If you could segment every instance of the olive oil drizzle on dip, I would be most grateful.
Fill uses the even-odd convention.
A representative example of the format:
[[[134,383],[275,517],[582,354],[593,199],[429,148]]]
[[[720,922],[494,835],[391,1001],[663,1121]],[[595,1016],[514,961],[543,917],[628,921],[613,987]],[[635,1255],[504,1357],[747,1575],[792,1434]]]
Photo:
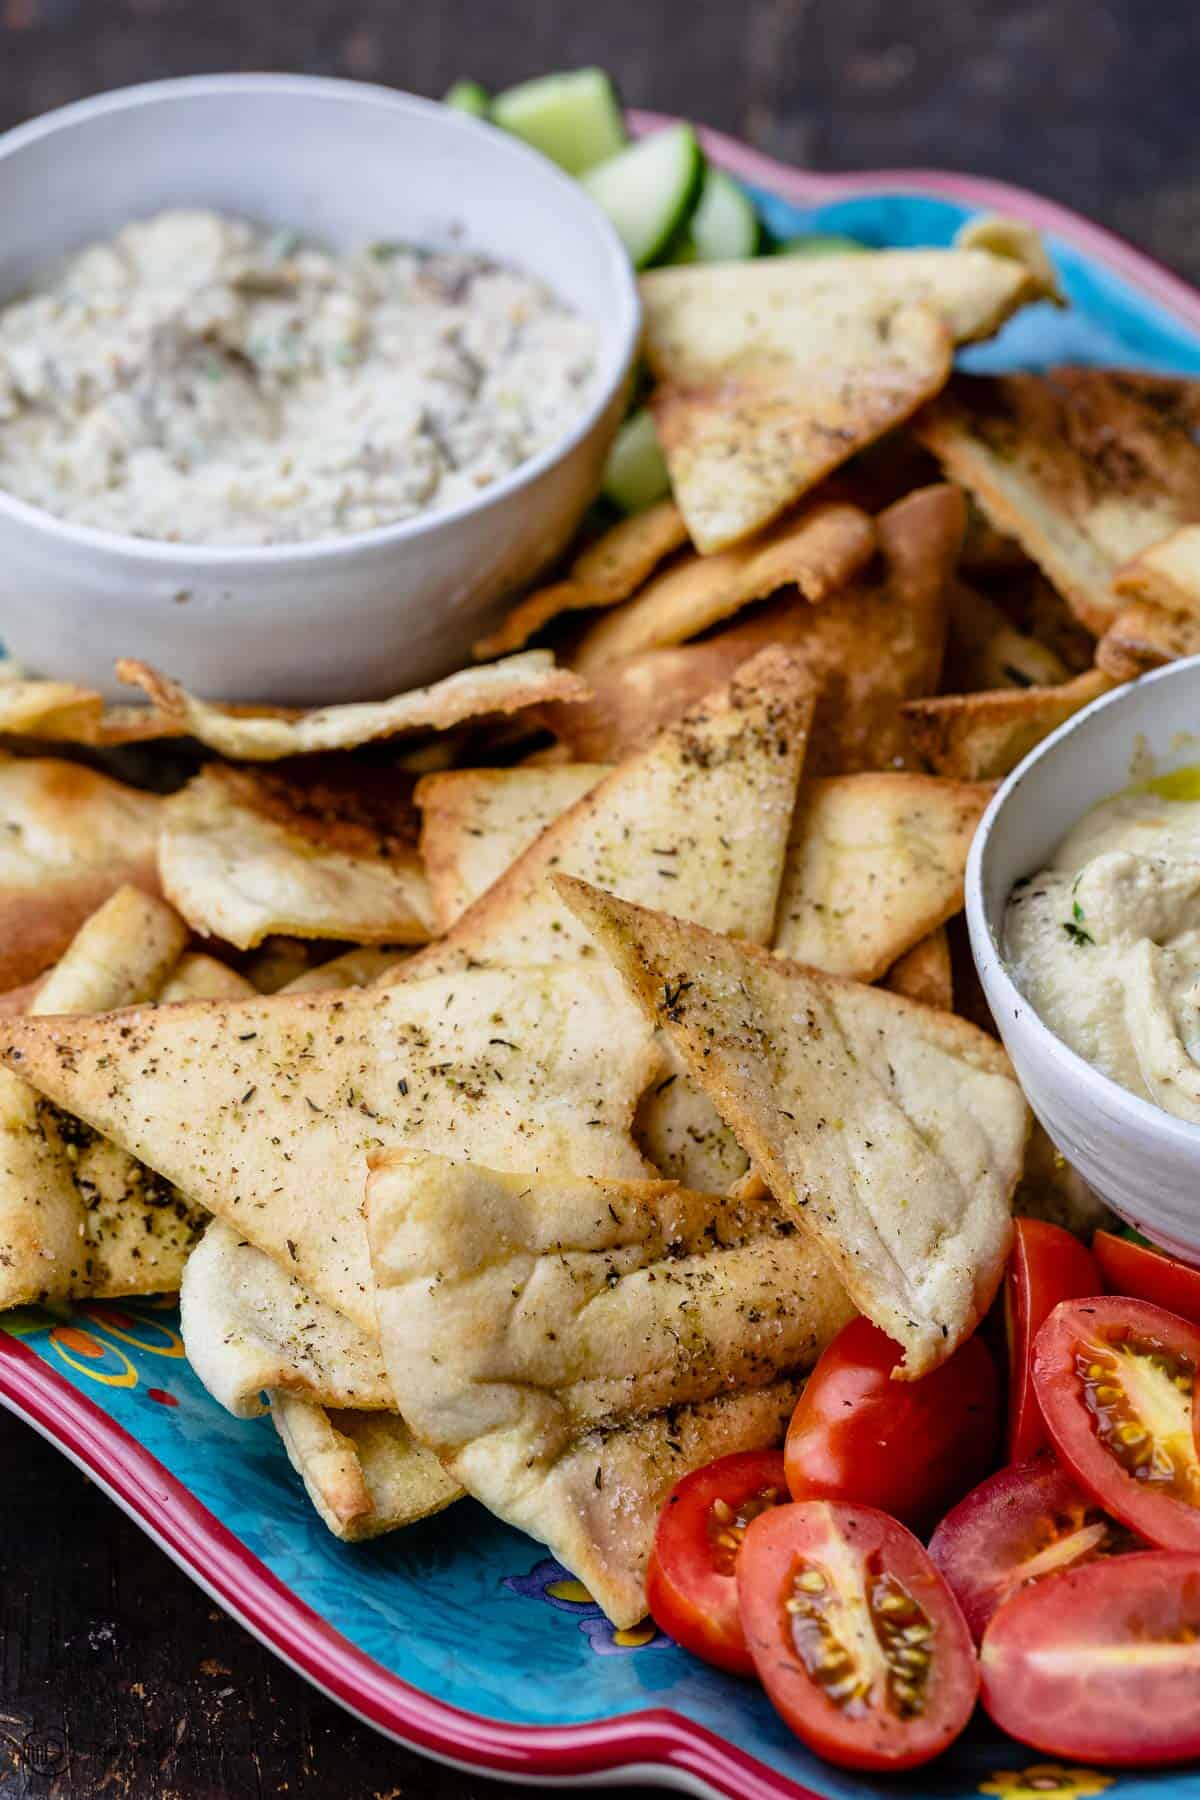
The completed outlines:
[[[47,286],[0,308],[0,489],[67,520],[131,535],[192,544],[264,546],[348,535],[465,501],[562,438],[589,402],[596,369],[596,332],[531,277],[473,254],[377,244],[354,256],[336,256],[285,233],[209,212],[175,211],[125,226],[112,241],[76,253]]]
[[[1077,1053],[1127,1089],[1183,1119],[1200,1123],[1200,766],[1192,766],[1150,780],[1100,803],[1085,815],[1062,842],[1047,869],[1014,885],[1005,916],[1005,952],[1013,979],[1046,1024]]]

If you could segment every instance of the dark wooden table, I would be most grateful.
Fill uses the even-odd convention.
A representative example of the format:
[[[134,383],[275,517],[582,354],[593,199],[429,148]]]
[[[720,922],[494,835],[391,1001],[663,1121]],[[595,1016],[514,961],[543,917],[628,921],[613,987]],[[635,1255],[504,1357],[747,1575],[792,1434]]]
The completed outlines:
[[[0,128],[89,92],[150,78],[236,67],[339,73],[437,94],[460,74],[497,86],[542,69],[596,61],[615,71],[629,100],[725,127],[784,159],[821,167],[954,166],[1032,186],[1089,213],[1200,282],[1200,161],[1196,153],[1195,98],[1200,89],[1200,39],[1193,0],[797,0],[340,0],[204,0],[0,0]],[[488,1783],[440,1770],[383,1741],[316,1696],[216,1609],[93,1488],[28,1429],[0,1414],[0,1795],[5,1800],[241,1800],[287,1794],[289,1800],[460,1800],[494,1791]]]

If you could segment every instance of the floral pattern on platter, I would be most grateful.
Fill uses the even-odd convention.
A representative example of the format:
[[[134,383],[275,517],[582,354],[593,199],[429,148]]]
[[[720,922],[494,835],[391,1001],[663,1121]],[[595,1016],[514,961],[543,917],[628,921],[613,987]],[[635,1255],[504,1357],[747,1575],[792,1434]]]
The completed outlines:
[[[1019,1771],[997,1771],[986,1781],[979,1784],[979,1794],[996,1797],[1000,1800],[1045,1800],[1045,1796],[1061,1796],[1063,1800],[1088,1800],[1103,1793],[1114,1784],[1115,1777],[1096,1771],[1050,1763],[1031,1766]]]
[[[505,1589],[522,1597],[539,1600],[578,1619],[579,1629],[588,1640],[593,1651],[600,1655],[623,1654],[656,1646],[668,1646],[673,1642],[648,1618],[633,1628],[619,1629],[608,1620],[586,1587],[553,1558],[542,1558],[525,1575],[506,1577],[501,1584]]]

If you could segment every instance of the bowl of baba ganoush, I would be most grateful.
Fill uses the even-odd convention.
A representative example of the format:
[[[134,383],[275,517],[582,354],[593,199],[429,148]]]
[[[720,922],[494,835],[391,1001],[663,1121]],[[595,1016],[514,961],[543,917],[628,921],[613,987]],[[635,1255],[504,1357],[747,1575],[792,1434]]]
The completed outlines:
[[[114,691],[113,658],[126,653],[189,671],[200,688],[226,698],[301,703],[363,698],[432,680],[455,668],[510,594],[564,549],[592,497],[623,410],[641,320],[631,262],[607,218],[579,185],[522,143],[445,106],[364,84],[289,76],[232,75],[156,83],[72,105],[0,137],[0,530],[6,651],[40,672]]]
[[[1061,1153],[1128,1223],[1187,1258],[1200,1254],[1200,657],[1168,666],[1100,698],[1043,742],[1002,785],[981,822],[966,870],[966,909],[974,955],[987,998],[1026,1095]]]

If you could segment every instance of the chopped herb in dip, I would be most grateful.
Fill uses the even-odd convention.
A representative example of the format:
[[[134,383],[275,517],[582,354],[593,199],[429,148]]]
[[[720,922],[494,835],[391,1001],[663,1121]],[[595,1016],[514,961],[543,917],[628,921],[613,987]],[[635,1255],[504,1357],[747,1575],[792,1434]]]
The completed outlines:
[[[257,546],[347,535],[465,501],[561,438],[591,398],[596,358],[595,331],[529,276],[472,254],[378,245],[339,257],[307,244],[300,235],[206,212],[175,211],[127,226],[110,242],[74,255],[48,285],[0,309],[0,489],[70,521],[142,537],[188,543]]]

